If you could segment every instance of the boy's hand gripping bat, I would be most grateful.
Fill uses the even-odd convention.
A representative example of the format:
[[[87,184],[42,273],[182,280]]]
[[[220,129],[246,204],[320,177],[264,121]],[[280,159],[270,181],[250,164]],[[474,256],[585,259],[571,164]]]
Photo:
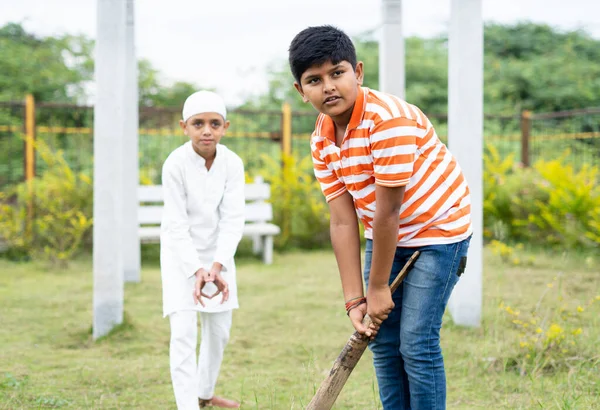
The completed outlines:
[[[369,341],[368,337],[355,331],[348,341],[335,361],[328,376],[321,384],[311,401],[306,408],[306,410],[329,410],[333,405],[349,376],[361,357],[367,346]],[[390,287],[392,295],[406,276],[419,255],[419,251],[415,251],[394,280]],[[369,316],[365,315],[362,324],[368,328],[372,322]]]

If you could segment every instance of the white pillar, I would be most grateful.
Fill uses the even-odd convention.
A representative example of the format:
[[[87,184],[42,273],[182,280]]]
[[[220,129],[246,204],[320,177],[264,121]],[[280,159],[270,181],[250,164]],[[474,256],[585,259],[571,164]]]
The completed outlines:
[[[382,36],[379,51],[379,88],[381,91],[395,95],[403,99],[405,98],[405,60],[404,39],[402,33],[402,25],[401,0],[382,0]]]
[[[454,291],[449,304],[449,309],[456,324],[470,326],[480,326],[482,299],[482,287],[483,189],[482,185],[483,157],[483,35],[482,0],[451,0],[451,9],[449,39],[449,69],[448,136],[449,148],[459,161],[470,188],[473,231],[468,257],[467,268]]]
[[[123,252],[124,278],[126,282],[139,282],[141,266],[140,255],[140,245],[138,231],[138,206],[137,189],[139,181],[138,144],[138,80],[137,61],[135,47],[134,0],[126,0],[126,31],[125,36],[126,58],[125,66],[126,74],[125,90],[123,156]]]
[[[104,336],[115,326],[123,322],[123,301],[124,291],[122,245],[122,221],[123,217],[122,198],[122,144],[123,138],[125,71],[125,0],[97,0],[97,34],[95,54],[96,103],[94,110],[94,212],[93,253],[94,289],[93,298],[93,339]]]

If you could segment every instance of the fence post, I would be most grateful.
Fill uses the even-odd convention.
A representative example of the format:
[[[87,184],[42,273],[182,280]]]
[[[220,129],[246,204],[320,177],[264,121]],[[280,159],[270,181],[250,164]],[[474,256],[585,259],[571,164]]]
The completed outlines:
[[[281,141],[282,147],[282,166],[283,178],[284,184],[288,174],[288,166],[290,165],[289,161],[292,154],[292,115],[290,103],[284,102],[282,106],[282,137]],[[283,210],[282,221],[282,235],[283,243],[287,243],[288,240],[291,234],[291,193],[286,183],[286,188],[284,191],[284,201],[285,205]]]
[[[25,144],[24,171],[26,181],[29,181],[33,179],[35,175],[35,151],[34,147],[35,137],[35,101],[33,95],[27,94],[25,101],[25,135],[26,133]]]
[[[33,202],[33,180],[35,176],[35,130],[36,126],[35,119],[35,100],[33,94],[27,94],[25,100],[25,138],[24,173],[29,195],[27,207],[27,233],[30,234],[34,215]]]
[[[282,150],[283,156],[290,156],[292,151],[292,116],[291,107],[289,103],[285,102],[282,106]]]
[[[530,145],[531,123],[531,111],[526,110],[521,113],[521,161],[524,167],[530,167]]]

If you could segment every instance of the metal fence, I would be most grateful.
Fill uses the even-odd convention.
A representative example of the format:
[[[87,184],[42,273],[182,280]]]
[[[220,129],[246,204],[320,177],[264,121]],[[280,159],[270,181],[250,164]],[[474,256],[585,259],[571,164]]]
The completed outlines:
[[[32,96],[21,102],[0,102],[0,190],[43,172],[48,166],[35,152],[35,141],[41,141],[54,151],[60,150],[70,167],[77,172],[93,173],[93,107],[50,103],[34,103]],[[600,166],[600,107],[562,112],[533,114],[526,112],[513,116],[486,115],[484,123],[485,145],[494,145],[502,157],[512,154],[527,167],[539,159],[551,159],[563,156],[574,165],[588,164]],[[241,156],[250,175],[255,174],[266,165],[265,161],[281,162],[283,151],[300,159],[310,155],[309,138],[315,123],[316,115],[314,111],[291,112],[288,105],[284,105],[281,110],[271,111],[232,110],[227,117],[232,123],[222,142]],[[159,183],[162,164],[170,152],[187,140],[179,126],[180,110],[173,108],[142,107],[139,112],[139,150],[140,178],[143,183]],[[447,141],[447,115],[430,114],[430,118],[442,140]]]
[[[54,152],[60,152],[74,172],[83,172],[91,175],[93,170],[93,107],[60,104],[36,103],[30,102],[0,102],[0,190],[6,187],[27,179],[26,174],[30,171],[31,176],[43,173],[48,167],[47,163],[38,155],[27,157],[27,151],[35,152],[36,143],[42,143]],[[283,111],[255,111],[233,110],[227,115],[232,124],[222,142],[239,155],[244,161],[247,172],[252,175],[265,166],[265,157],[279,163],[282,157],[283,123]],[[141,107],[139,114],[139,160],[141,181],[147,183],[160,183],[160,174],[163,163],[168,154],[187,140],[179,126],[180,110],[173,108]],[[33,125],[28,133],[25,126],[28,121]]]
[[[531,162],[538,159],[552,159],[564,156],[573,166],[579,166],[583,164],[600,165],[600,108],[583,109],[559,112],[532,114],[529,122],[524,124],[525,129],[529,132],[528,138],[524,138],[523,149],[528,151]]]
[[[0,102],[0,188],[20,182],[25,179],[25,125],[23,120],[25,116],[24,110],[25,104],[12,102]]]
[[[228,113],[228,119],[232,124],[221,142],[238,154],[243,159],[247,173],[253,174],[264,166],[264,155],[279,161],[281,157],[282,121],[282,112],[274,111],[250,111],[236,110]],[[168,154],[187,140],[179,126],[180,110],[175,109],[155,108],[145,107],[140,110],[139,151],[140,177],[146,183],[160,183],[160,174],[163,163]]]

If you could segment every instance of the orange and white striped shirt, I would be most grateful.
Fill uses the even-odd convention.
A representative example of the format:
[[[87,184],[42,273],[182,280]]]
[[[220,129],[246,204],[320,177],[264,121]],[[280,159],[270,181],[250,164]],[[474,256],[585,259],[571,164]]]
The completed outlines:
[[[339,149],[335,143],[335,127],[332,119],[324,114],[319,115],[311,141],[311,146],[315,175],[328,202],[348,191],[353,198],[357,214],[365,228],[365,238],[373,238],[372,225],[376,206],[375,185],[390,187],[406,186],[399,217],[398,246],[409,247],[454,243],[469,237],[472,231],[471,225],[469,188],[457,161],[440,140],[428,118],[416,107],[394,96],[362,87],[359,91],[345,136]]]

